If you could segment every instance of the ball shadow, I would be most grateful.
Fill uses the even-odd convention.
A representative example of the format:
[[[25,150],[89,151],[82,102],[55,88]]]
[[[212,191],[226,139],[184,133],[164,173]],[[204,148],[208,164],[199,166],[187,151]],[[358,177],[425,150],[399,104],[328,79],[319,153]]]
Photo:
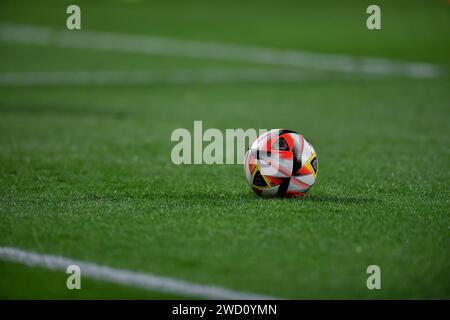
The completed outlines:
[[[377,202],[377,200],[373,198],[362,197],[348,196],[343,196],[324,194],[310,194],[312,195],[307,195],[301,200],[321,203],[325,203],[342,204],[346,205],[353,204],[365,204]]]

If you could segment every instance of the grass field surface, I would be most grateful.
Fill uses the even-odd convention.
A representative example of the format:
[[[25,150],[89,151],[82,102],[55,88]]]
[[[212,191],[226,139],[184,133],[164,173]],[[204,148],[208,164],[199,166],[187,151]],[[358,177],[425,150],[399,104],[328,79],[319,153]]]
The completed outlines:
[[[176,3],[133,1],[81,1],[82,31],[94,31],[257,46],[360,57],[373,57],[434,64],[444,72],[436,78],[414,78],[397,75],[369,77],[362,75],[249,62],[112,51],[0,41],[0,91],[0,246],[17,248],[45,254],[59,255],[118,268],[150,273],[182,280],[284,298],[450,298],[449,206],[450,162],[450,80],[448,73],[450,50],[450,5],[444,1],[380,1],[383,27],[380,31],[368,31],[365,25],[367,1],[303,3],[180,2]],[[317,183],[304,199],[260,199],[247,187],[242,165],[174,165],[171,161],[171,132],[177,128],[193,129],[193,121],[202,119],[204,128],[288,128],[302,133],[316,148],[320,165]],[[66,274],[0,260],[0,298],[140,298],[163,299],[181,297],[83,278],[83,290],[66,290]],[[211,70],[272,72],[284,69],[304,75],[303,81],[247,80],[173,84],[162,76],[149,84],[63,84],[7,85],[10,73],[60,72],[70,79],[74,72],[155,72],[159,74]],[[0,24],[43,26],[58,30],[64,30],[68,1],[1,1]],[[382,290],[368,290],[366,267],[372,264],[381,266]]]

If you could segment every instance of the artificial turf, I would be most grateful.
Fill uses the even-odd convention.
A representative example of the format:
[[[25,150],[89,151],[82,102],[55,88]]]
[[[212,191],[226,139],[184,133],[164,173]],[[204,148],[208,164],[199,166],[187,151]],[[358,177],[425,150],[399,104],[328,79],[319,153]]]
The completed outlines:
[[[120,268],[154,273],[195,282],[287,298],[450,298],[449,207],[450,79],[445,77],[438,79],[415,79],[397,78],[358,80],[333,79],[298,83],[248,83],[118,86],[70,86],[0,87],[0,245],[65,256]],[[353,31],[357,41],[351,44],[334,41],[345,31],[352,31],[357,19],[347,19],[356,9],[349,4],[326,37],[310,26],[320,26],[324,19],[319,13],[305,22],[287,8],[279,8],[282,21],[263,3],[261,15],[251,15],[252,7],[243,6],[239,12],[222,10],[224,3],[214,13],[223,18],[214,24],[214,17],[193,9],[181,12],[154,4],[161,14],[155,14],[148,3],[115,3],[106,11],[106,2],[82,3],[86,8],[86,28],[197,39],[262,44],[269,46],[313,49],[328,52],[410,59],[448,64],[448,36],[440,27],[449,25],[440,18],[449,16],[449,5],[414,2],[407,15],[421,17],[429,27],[415,35],[402,30],[407,21],[386,17],[386,26],[393,26],[393,35],[387,31],[375,38],[363,28]],[[287,128],[301,132],[316,148],[320,165],[317,183],[304,199],[262,199],[253,194],[246,184],[242,165],[174,165],[171,161],[171,131],[180,127],[192,130],[194,120],[202,120],[204,128]],[[55,70],[137,70],[223,67],[237,70],[250,64],[65,49],[0,42],[0,71]],[[88,280],[79,293],[69,292],[65,287],[65,274],[0,262],[0,298],[170,298],[174,296]],[[2,2],[0,21],[59,26],[58,6],[48,5],[48,12],[38,17],[22,3]],[[370,291],[366,286],[366,267],[372,264],[380,265],[382,273],[382,289]],[[263,37],[258,29],[246,28],[245,18],[273,25],[272,32]],[[296,41],[292,26],[306,25],[315,30],[309,35],[303,28],[300,36],[308,41]],[[186,24],[187,28],[165,27],[170,19]],[[146,24],[143,9],[160,18]],[[122,24],[105,19],[117,16],[121,7]],[[395,17],[400,17],[402,6],[398,5]],[[241,28],[230,22],[233,18],[241,23]],[[199,29],[203,23],[217,27]],[[198,7],[207,8],[212,4],[198,3]],[[399,39],[397,48],[391,41]]]

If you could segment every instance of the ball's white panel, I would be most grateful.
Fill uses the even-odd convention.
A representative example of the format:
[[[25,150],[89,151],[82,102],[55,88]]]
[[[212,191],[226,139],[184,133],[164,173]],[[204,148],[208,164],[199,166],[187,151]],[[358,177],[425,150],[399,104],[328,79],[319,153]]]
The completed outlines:
[[[258,160],[258,164],[260,165],[262,175],[278,177],[289,177],[292,175],[292,171],[293,163],[292,159],[281,159],[273,152],[272,155],[267,157],[262,161]]]
[[[287,192],[292,192],[303,193],[308,191],[311,187],[312,186],[308,185],[302,183],[298,183],[298,180],[294,179],[296,178],[291,178],[288,188]]]
[[[312,153],[315,153],[315,150],[313,146],[312,145],[312,144],[308,143],[310,142],[307,142],[310,149]]]
[[[302,164],[306,163],[310,158],[312,155],[312,150],[310,144],[303,138],[304,145],[302,154],[301,158],[302,160]]]
[[[267,142],[278,135],[279,130],[272,130],[265,133],[259,137],[253,142],[250,149],[256,151],[260,151],[267,150]]]
[[[315,180],[315,178],[313,174],[308,174],[310,175],[298,176],[292,177],[302,182],[311,186],[314,184]]]
[[[251,174],[249,164],[249,159],[251,152],[250,150],[246,152],[244,164],[244,168],[246,176],[247,183],[250,185],[251,185]]]

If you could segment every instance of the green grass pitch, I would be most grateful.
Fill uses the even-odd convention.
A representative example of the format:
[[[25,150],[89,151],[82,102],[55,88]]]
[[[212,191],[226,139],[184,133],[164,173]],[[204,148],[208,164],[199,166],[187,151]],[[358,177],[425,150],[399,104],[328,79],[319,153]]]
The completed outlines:
[[[368,79],[326,79],[288,83],[270,82],[261,83],[165,84],[118,86],[0,86],[0,245],[75,258],[115,267],[158,274],[202,284],[213,284],[232,289],[287,298],[450,298],[449,204],[450,166],[450,77],[444,76],[438,79],[415,79],[399,77]],[[239,2],[213,3],[209,1],[173,4],[138,1],[81,1],[83,29],[231,43],[428,62],[448,67],[450,54],[450,6],[444,1],[399,1],[394,4],[382,0],[383,30],[374,32],[365,29],[367,1],[322,2],[314,5],[289,2],[279,6],[266,2],[243,5]],[[202,120],[204,128],[287,128],[301,132],[316,148],[320,165],[317,183],[304,199],[260,199],[248,189],[241,165],[172,165],[170,132],[177,128],[192,129],[194,120]],[[19,71],[153,70],[278,68],[250,63],[64,48],[0,41],[0,73]],[[185,298],[82,278],[82,291],[65,289],[66,274],[0,261],[0,298]],[[64,29],[67,1],[1,1],[0,22],[47,26]],[[373,263],[382,267],[382,290],[368,290],[366,268]],[[47,9],[37,15],[40,5]]]

